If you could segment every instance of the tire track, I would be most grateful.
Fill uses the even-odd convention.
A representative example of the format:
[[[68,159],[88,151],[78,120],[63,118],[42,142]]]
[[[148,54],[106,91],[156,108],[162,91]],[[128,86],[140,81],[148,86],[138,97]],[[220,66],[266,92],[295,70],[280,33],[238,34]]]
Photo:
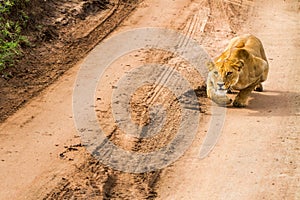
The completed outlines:
[[[157,195],[154,189],[158,180],[160,179],[161,170],[139,174],[129,174],[120,172],[112,171],[111,177],[113,177],[114,182],[109,181],[108,186],[104,188],[104,193],[107,198],[112,199],[154,199]],[[150,106],[155,104],[162,95],[164,95],[164,86],[168,82],[170,82],[173,74],[174,73],[173,68],[178,68],[178,64],[176,66],[168,68],[162,72],[160,76],[157,79],[157,84],[148,91],[144,91],[143,106],[139,108],[143,110],[139,112],[142,113],[140,118],[136,120],[141,125],[143,121],[143,115],[145,115]],[[186,26],[186,34],[188,39],[184,38],[180,40],[178,45],[181,47],[186,47],[189,43],[189,39],[193,38],[194,35],[201,25],[200,15],[197,14],[190,18]],[[171,55],[167,52],[156,58],[155,59],[151,58],[151,53],[146,60],[150,61],[155,61],[160,63],[166,65],[172,66],[171,62],[174,55]],[[131,151],[139,151],[142,149],[146,150],[144,145],[146,145],[152,149],[154,148],[149,146],[149,141],[139,138],[131,143]],[[167,137],[159,142],[155,144],[156,146],[165,143]],[[165,105],[167,101],[171,101],[166,98],[159,102]],[[178,109],[173,106],[169,109]],[[117,139],[117,137],[111,139],[113,141]],[[123,183],[126,181],[126,184]],[[152,53],[155,54],[156,52]]]
[[[119,172],[114,172],[114,177],[117,181],[112,184],[109,184],[110,187],[105,192],[110,199],[155,199],[157,195],[155,188],[159,181],[162,170],[159,170],[155,172],[151,172],[140,174],[126,174]],[[164,85],[171,81],[174,72],[173,69],[178,69],[178,65],[173,66],[172,63],[173,59],[177,59],[174,56],[164,52],[161,56],[153,56],[156,62],[157,61],[161,64],[172,66],[163,71],[157,79],[157,85],[153,87],[150,91],[144,91],[144,97],[143,101],[144,103],[141,109],[142,116],[146,114],[150,106],[155,104],[158,100],[164,93]],[[209,20],[207,15],[204,19],[202,13],[198,12],[190,17],[185,24],[183,31],[185,36],[179,40],[178,46],[181,48],[187,47],[189,43],[190,39],[192,39],[199,30],[205,31],[206,25]],[[132,151],[141,151],[141,149],[145,149],[145,144],[147,148],[153,149],[153,147],[150,147],[151,142],[146,140],[140,139],[136,139],[130,146]],[[136,120],[140,125],[144,121],[141,116],[140,118]],[[156,146],[165,143],[165,140],[162,140],[155,144]],[[169,99],[165,99],[160,103],[166,103]],[[149,61],[153,61],[150,54],[148,60]],[[176,109],[172,103],[170,109]],[[126,185],[123,184],[126,179]],[[167,141],[171,140],[169,137]],[[206,12],[208,16],[209,12]],[[128,194],[130,190],[130,194]],[[166,139],[167,137],[163,138]]]

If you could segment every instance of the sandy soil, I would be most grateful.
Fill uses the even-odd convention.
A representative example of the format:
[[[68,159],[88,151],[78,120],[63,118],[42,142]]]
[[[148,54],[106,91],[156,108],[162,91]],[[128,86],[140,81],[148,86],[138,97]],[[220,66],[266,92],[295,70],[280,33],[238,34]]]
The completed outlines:
[[[109,1],[103,0],[69,0],[47,1],[33,0],[28,3],[27,13],[29,17],[28,24],[24,29],[24,35],[28,37],[30,45],[22,48],[23,55],[17,58],[18,62],[12,67],[7,68],[1,73],[0,80],[0,122],[2,122],[24,105],[32,98],[38,95],[41,91],[54,82],[68,70],[82,60],[88,53],[95,46],[114,30],[132,11],[139,2],[136,0],[113,0]]]
[[[225,124],[216,146],[207,158],[199,159],[200,148],[210,124],[213,106],[205,97],[202,86],[204,82],[187,62],[168,52],[149,50],[133,51],[123,56],[106,69],[98,86],[95,100],[97,117],[101,126],[110,140],[124,149],[135,152],[146,152],[155,150],[163,146],[174,137],[174,133],[178,128],[178,120],[181,115],[176,98],[166,90],[152,85],[140,88],[132,97],[131,104],[133,112],[132,119],[140,125],[147,124],[149,106],[160,102],[165,106],[168,117],[161,133],[149,139],[128,138],[117,125],[111,113],[111,96],[120,78],[129,71],[143,64],[152,63],[166,64],[187,78],[196,92],[200,107],[197,112],[200,116],[199,127],[193,143],[184,156],[168,167],[158,171],[136,174],[126,173],[114,170],[102,164],[88,153],[84,147],[75,127],[72,109],[72,95],[77,73],[81,65],[76,65],[69,70],[54,83],[0,125],[0,171],[1,183],[0,199],[169,199],[300,199],[299,182],[300,177],[299,166],[299,122],[300,108],[299,80],[300,72],[297,66],[299,59],[299,4],[296,0],[272,2],[268,0],[260,1],[232,1],[228,2],[196,0],[192,1],[184,0],[174,1],[144,0],[138,7],[109,37],[130,29],[140,27],[161,27],[176,30],[198,41],[212,57],[218,55],[234,35],[249,32],[258,36],[263,42],[270,65],[270,73],[263,93],[252,93],[248,107],[243,109],[227,108]],[[165,71],[159,76],[159,80],[170,77]]]

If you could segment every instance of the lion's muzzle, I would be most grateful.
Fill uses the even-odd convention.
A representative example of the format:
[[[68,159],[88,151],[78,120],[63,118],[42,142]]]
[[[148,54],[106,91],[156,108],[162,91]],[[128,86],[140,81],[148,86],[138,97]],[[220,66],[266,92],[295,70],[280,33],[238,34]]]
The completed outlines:
[[[217,82],[218,90],[226,90],[225,85],[225,83],[223,82]]]

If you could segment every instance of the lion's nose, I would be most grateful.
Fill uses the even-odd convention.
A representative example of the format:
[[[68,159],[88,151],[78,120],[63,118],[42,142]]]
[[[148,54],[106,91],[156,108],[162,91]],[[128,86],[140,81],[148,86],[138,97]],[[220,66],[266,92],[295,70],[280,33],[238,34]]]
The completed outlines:
[[[224,90],[226,88],[224,86],[226,85],[222,82],[218,82],[217,84],[220,90]]]

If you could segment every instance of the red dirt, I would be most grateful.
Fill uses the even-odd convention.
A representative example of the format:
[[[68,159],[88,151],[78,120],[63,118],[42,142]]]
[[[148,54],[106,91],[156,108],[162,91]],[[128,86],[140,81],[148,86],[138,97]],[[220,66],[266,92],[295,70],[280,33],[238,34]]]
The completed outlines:
[[[46,47],[40,46],[36,49],[47,48],[55,52],[43,66],[51,67],[44,72],[36,71],[42,77],[38,81],[45,84],[37,84],[33,81],[35,76],[28,75],[28,84],[37,85],[25,95],[26,91],[20,90],[8,90],[7,95],[14,93],[12,98],[19,102],[23,98],[30,101],[11,117],[7,117],[23,104],[6,102],[12,109],[6,111],[6,121],[0,125],[0,153],[1,157],[0,166],[1,188],[0,199],[187,199],[300,199],[299,182],[299,94],[299,68],[296,66],[299,60],[299,22],[299,4],[295,1],[272,2],[268,0],[260,1],[227,1],[183,0],[175,1],[145,0],[137,4],[120,4],[123,9],[118,16],[116,11],[101,24],[91,23],[88,34],[84,32],[86,21],[73,27],[83,27],[66,34],[66,38],[79,38],[55,50],[55,45],[46,42]],[[167,90],[150,85],[139,88],[131,97],[132,120],[141,125],[147,124],[149,119],[149,106],[161,102],[169,114],[161,133],[146,139],[127,137],[118,126],[112,114],[112,93],[117,87],[118,81],[127,73],[138,66],[150,63],[166,64],[188,79],[196,92],[200,106],[199,115],[201,116],[197,133],[192,145],[180,159],[164,169],[151,172],[133,174],[114,170],[104,165],[91,155],[83,145],[74,125],[74,114],[72,110],[72,96],[79,65],[90,50],[102,39],[108,35],[108,38],[128,30],[139,27],[160,27],[175,30],[198,41],[212,57],[217,56],[233,36],[247,32],[255,33],[262,41],[265,47],[270,64],[270,75],[265,85],[265,93],[252,93],[248,107],[243,109],[227,108],[225,124],[218,143],[209,156],[202,160],[199,157],[199,150],[209,127],[213,106],[205,96],[204,80],[200,79],[192,66],[184,60],[171,53],[157,50],[142,50],[130,52],[117,60],[106,69],[97,87],[95,108],[99,123],[109,140],[126,150],[134,152],[149,152],[160,148],[173,138],[181,115],[176,98]],[[105,11],[101,9],[91,16],[86,16],[86,20],[102,16]],[[10,87],[18,82],[18,78],[12,78]],[[43,53],[44,62],[48,54],[46,50]],[[166,73],[162,73],[160,80],[167,77]],[[48,88],[39,93],[48,84]],[[136,5],[136,10],[129,14]],[[67,23],[61,18],[61,23]]]

